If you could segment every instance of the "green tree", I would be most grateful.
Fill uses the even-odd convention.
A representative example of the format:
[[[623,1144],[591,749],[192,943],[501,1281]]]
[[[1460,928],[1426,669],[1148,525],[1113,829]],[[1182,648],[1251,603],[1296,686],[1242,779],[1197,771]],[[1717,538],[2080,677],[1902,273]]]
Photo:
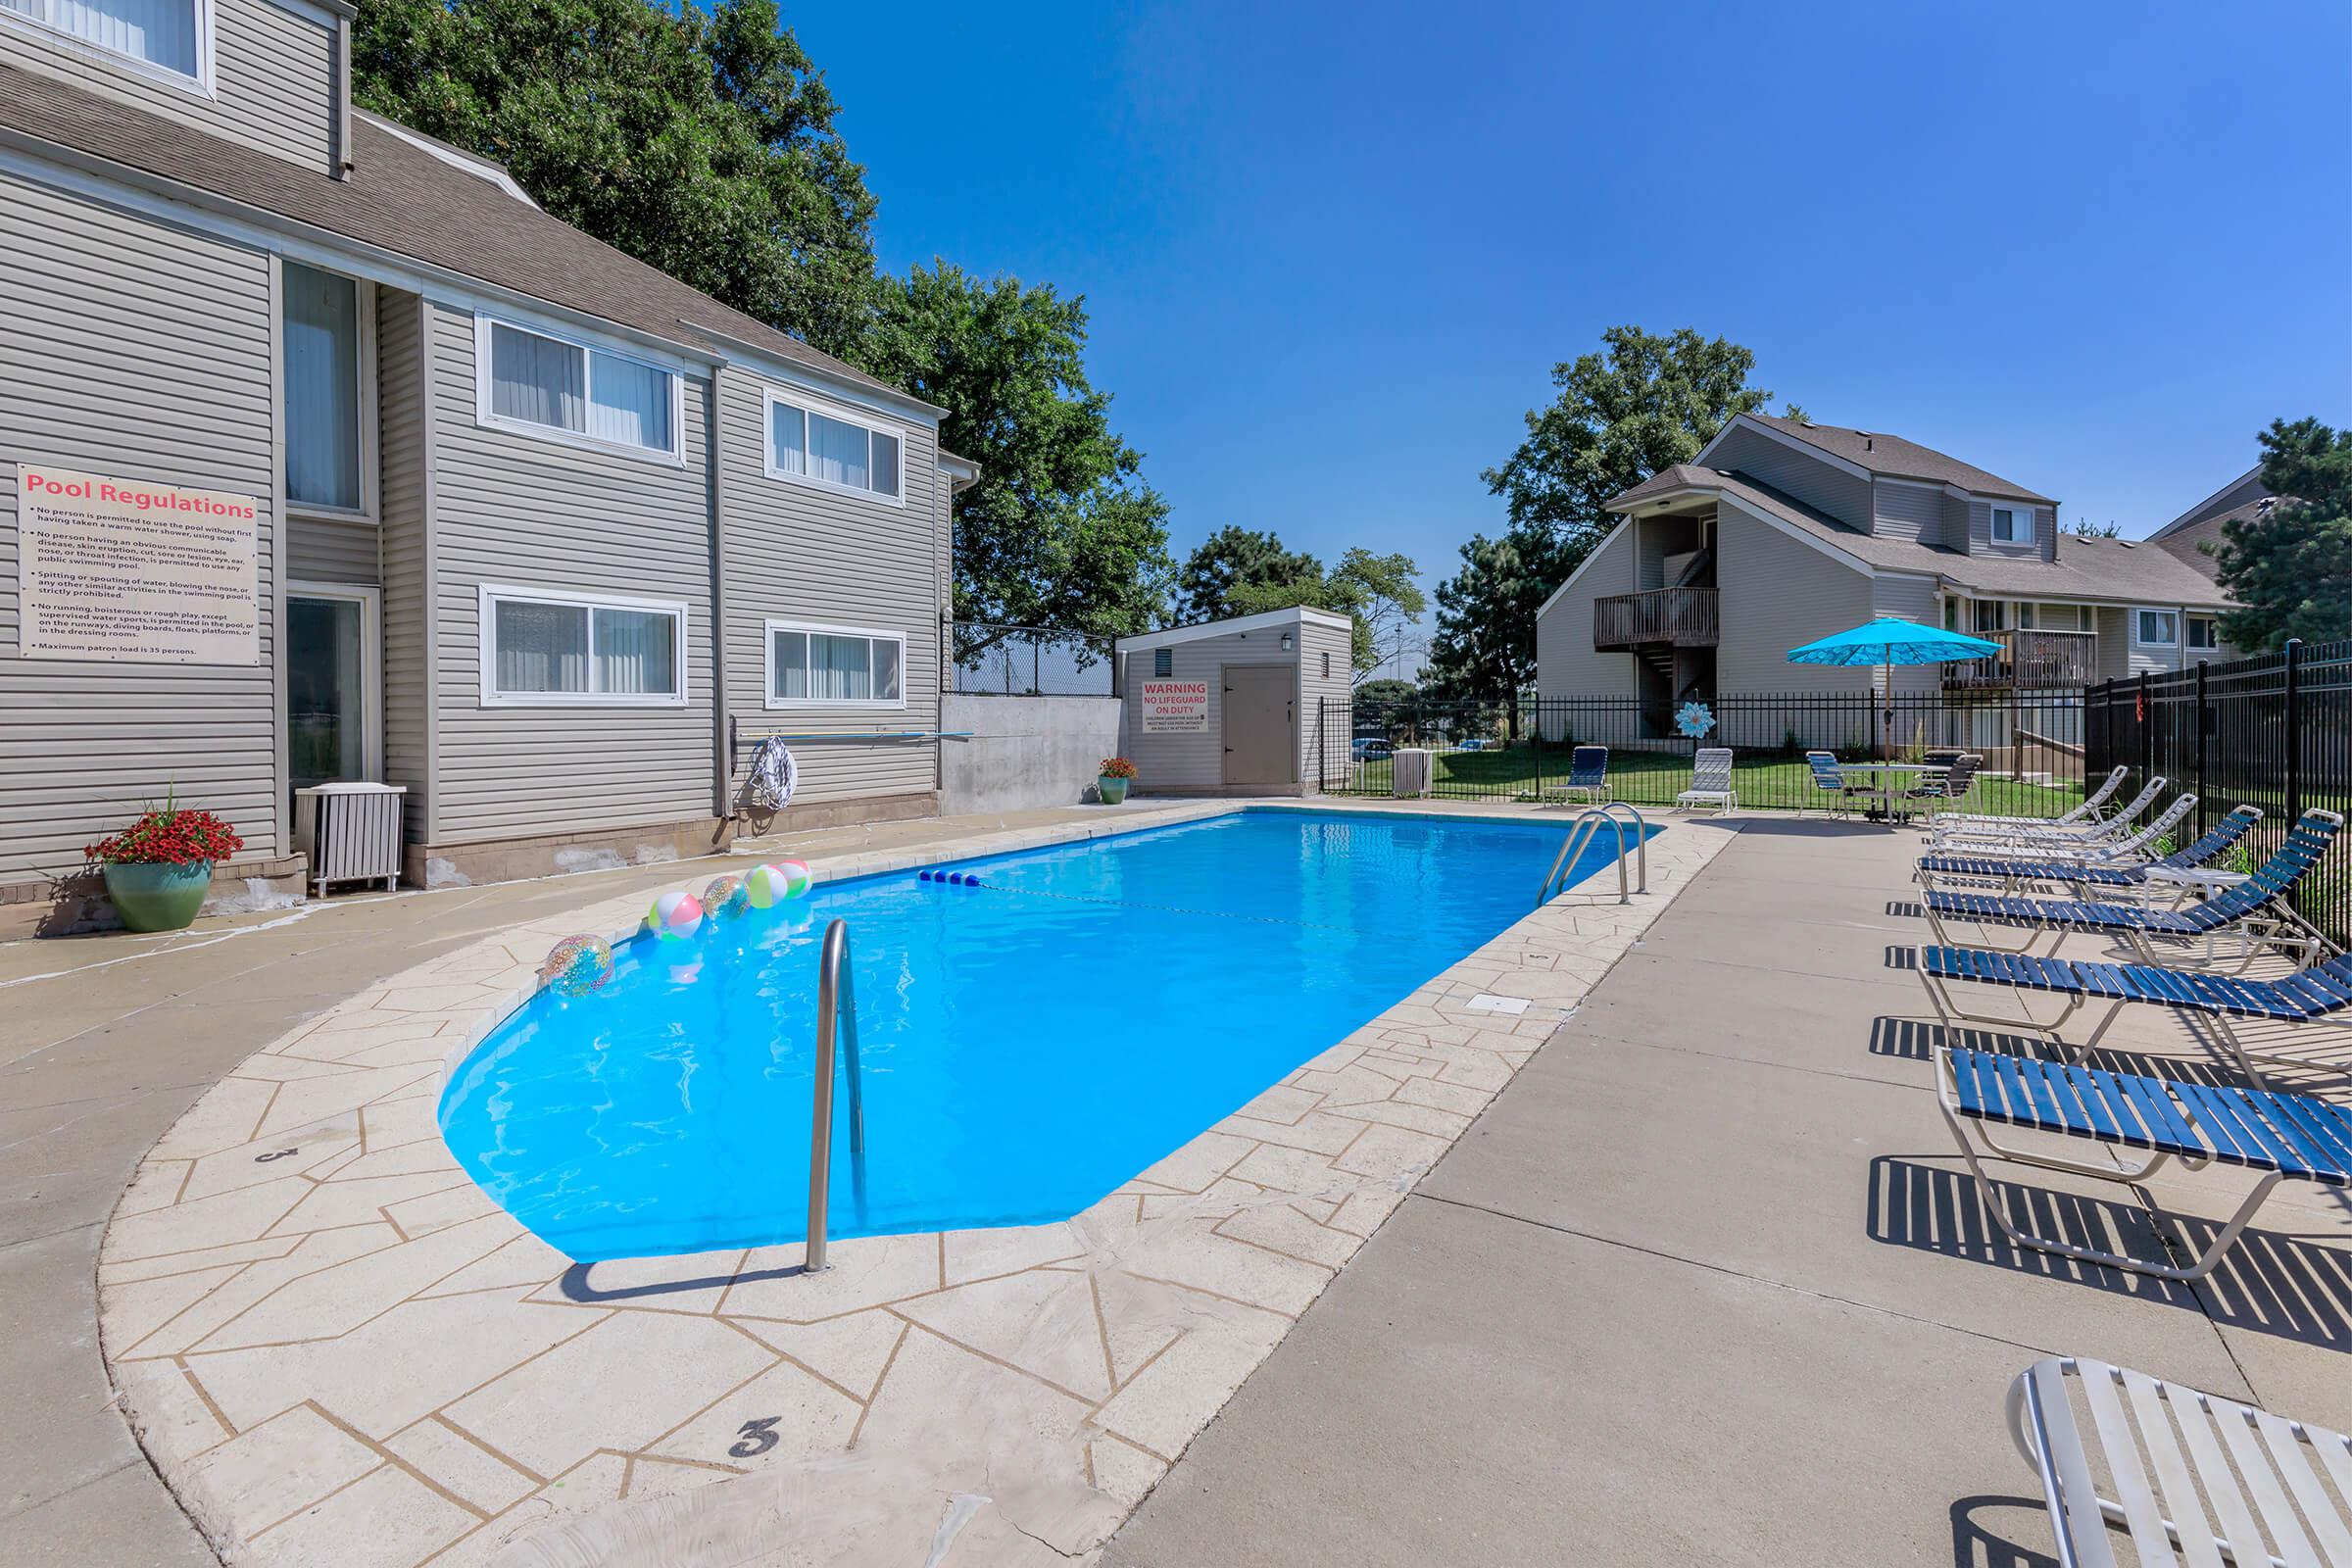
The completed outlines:
[[[2310,416],[2290,423],[2279,418],[2257,437],[2263,450],[2260,481],[2281,500],[2266,513],[2228,521],[2219,553],[2221,584],[2242,607],[2220,617],[2222,640],[2248,652],[2273,651],[2294,636],[2314,643],[2352,637],[2352,429],[2337,430]]]
[[[1537,526],[1520,524],[1494,539],[1479,533],[1461,547],[1462,569],[1437,589],[1436,631],[1422,684],[1428,693],[1446,701],[1511,704],[1510,734],[1518,735],[1516,700],[1536,676],[1535,624],[1541,606],[1573,567],[1556,536]]]
[[[1410,702],[1419,695],[1419,688],[1414,682],[1396,678],[1377,678],[1364,681],[1354,687],[1353,696],[1359,704],[1380,705],[1393,705]]]
[[[776,0],[722,0],[709,13],[684,0],[675,13],[636,0],[365,0],[351,46],[354,95],[359,105],[502,164],[549,213],[741,311],[836,355],[856,359],[871,324],[873,200],[833,123],[837,106],[820,74],[791,33],[780,30]]]
[[[1426,599],[1416,581],[1417,569],[1411,559],[1401,554],[1383,555],[1352,546],[1334,569],[1279,579],[1246,581],[1235,584],[1224,597],[1229,614],[1250,614],[1303,606],[1350,615],[1352,625],[1351,660],[1352,679],[1360,681],[1374,669],[1402,656],[1415,618],[1426,609]],[[1312,557],[1299,558],[1314,566]]]
[[[2085,517],[2078,517],[2073,524],[2071,530],[2077,537],[2113,539],[2120,538],[2120,526],[2111,520],[2103,524],[2093,524]]]
[[[984,282],[947,262],[879,284],[879,325],[866,357],[869,370],[945,409],[941,444],[980,466],[981,479],[956,499],[954,611],[958,623],[995,622],[1064,627],[1109,638],[1149,629],[1164,603],[1170,571],[1164,501],[1140,478],[1141,456],[1109,426],[1109,395],[1092,387],[1083,360],[1088,325],[1084,299],[1003,275]]]
[[[1309,553],[1290,551],[1274,532],[1250,530],[1230,524],[1211,534],[1187,557],[1176,577],[1176,624],[1190,624],[1225,618],[1238,612],[1231,606],[1235,591],[1319,583],[1325,571],[1320,561]],[[1292,600],[1281,609],[1307,600]]]

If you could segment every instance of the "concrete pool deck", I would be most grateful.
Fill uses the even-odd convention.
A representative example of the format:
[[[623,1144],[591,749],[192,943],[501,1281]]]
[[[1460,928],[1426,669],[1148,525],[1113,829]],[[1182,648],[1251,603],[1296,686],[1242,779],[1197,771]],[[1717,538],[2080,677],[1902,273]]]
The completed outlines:
[[[184,1104],[211,1075],[221,1076],[140,1160],[99,1252],[100,1323],[114,1395],[69,1353],[43,1368],[68,1414],[88,1426],[79,1467],[32,1465],[33,1489],[0,1532],[66,1562],[89,1555],[92,1537],[58,1527],[120,1492],[125,1529],[152,1532],[154,1560],[202,1560],[193,1538],[172,1543],[131,1456],[102,1441],[116,1400],[205,1536],[232,1562],[440,1563],[665,1560],[874,1562],[1063,1560],[1100,1543],[1494,1094],[1730,835],[1699,820],[1651,844],[1651,895],[1627,906],[1575,895],[1534,914],[1086,1213],[1059,1226],[838,1242],[831,1272],[801,1278],[798,1247],[575,1270],[491,1204],[449,1158],[432,1117],[446,1064],[499,1015],[561,935],[628,925],[653,887],[696,886],[727,867],[711,861],[470,893],[468,932],[349,907],[352,924],[386,923],[296,979],[262,966],[215,1004],[220,1032],[159,1097],[129,1087],[145,1075],[138,1025],[78,964],[0,971],[0,983],[62,989],[62,1021],[20,1067],[56,1076],[45,1119],[59,1122],[75,1044],[96,1031],[120,1062],[112,1122],[152,1099]],[[894,823],[889,845],[792,846],[827,875],[965,857],[1240,805],[1145,803],[1014,824]],[[98,1229],[81,1191],[50,1237],[85,1258]],[[271,1037],[272,981],[298,1004],[340,998],[278,1037]],[[269,952],[267,919],[250,923],[229,955]],[[422,941],[444,951],[386,979],[376,975]],[[284,929],[332,931],[346,911],[333,906]],[[76,1186],[104,1186],[100,1153]]]

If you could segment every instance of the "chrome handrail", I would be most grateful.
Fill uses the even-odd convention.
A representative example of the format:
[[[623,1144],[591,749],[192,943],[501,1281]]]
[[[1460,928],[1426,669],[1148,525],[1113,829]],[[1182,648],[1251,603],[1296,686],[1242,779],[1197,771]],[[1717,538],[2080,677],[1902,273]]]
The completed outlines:
[[[1638,808],[1625,802],[1611,802],[1583,811],[1576,819],[1571,832],[1541,886],[1536,904],[1540,908],[1566,885],[1562,882],[1563,867],[1574,868],[1585,847],[1595,839],[1603,824],[1612,828],[1617,849],[1616,860],[1621,903],[1631,903],[1631,891],[1646,892],[1646,823]],[[1639,875],[1639,888],[1630,891],[1626,871],[1626,819],[1631,816]]]
[[[848,1080],[853,1156],[861,1157],[864,1150],[860,1070],[854,987],[847,922],[837,918],[830,923],[822,941],[812,1101],[810,1169],[805,1272],[815,1273],[826,1267],[831,1145],[833,1133],[833,1089],[836,1037],[842,1040]]]

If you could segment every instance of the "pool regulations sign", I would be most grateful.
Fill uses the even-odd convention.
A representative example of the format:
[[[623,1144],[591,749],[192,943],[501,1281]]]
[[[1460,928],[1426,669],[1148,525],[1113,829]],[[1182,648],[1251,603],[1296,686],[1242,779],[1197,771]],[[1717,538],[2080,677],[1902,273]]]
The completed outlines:
[[[1207,729],[1208,681],[1193,679],[1149,679],[1140,683],[1142,729],[1148,733],[1201,733]]]
[[[252,666],[261,662],[258,567],[259,499],[103,476],[38,465],[18,465],[20,653],[24,658]]]

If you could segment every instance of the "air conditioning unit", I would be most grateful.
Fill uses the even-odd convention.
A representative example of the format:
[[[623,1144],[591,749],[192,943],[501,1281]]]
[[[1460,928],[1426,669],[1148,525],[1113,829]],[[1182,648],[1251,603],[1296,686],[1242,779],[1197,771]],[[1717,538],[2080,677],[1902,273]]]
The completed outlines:
[[[327,884],[363,881],[381,882],[387,891],[395,886],[401,869],[403,842],[402,819],[406,787],[365,782],[338,782],[295,791],[295,849],[309,858],[308,880],[314,896],[322,897]]]
[[[1433,753],[1428,749],[1409,748],[1396,750],[1392,757],[1393,795],[1396,798],[1411,798],[1426,797],[1430,792],[1433,782]]]

